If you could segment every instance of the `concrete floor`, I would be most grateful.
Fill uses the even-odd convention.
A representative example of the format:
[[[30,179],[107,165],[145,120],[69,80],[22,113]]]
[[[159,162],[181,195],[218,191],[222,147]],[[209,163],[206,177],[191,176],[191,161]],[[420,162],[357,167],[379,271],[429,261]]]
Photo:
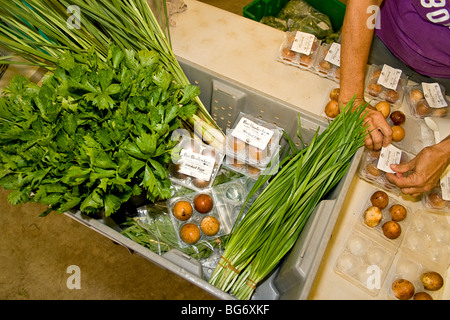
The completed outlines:
[[[157,299],[198,300],[214,298],[198,287],[170,272],[135,254],[131,254],[127,248],[116,244],[107,238],[64,215],[51,214],[44,218],[38,216],[44,210],[44,206],[33,204],[14,206],[7,202],[8,192],[0,188],[0,300],[51,300],[56,299],[73,300],[98,300]],[[205,3],[242,15],[243,7],[252,0],[204,0]],[[68,289],[67,282],[73,272],[67,270],[73,264],[80,268],[80,289]]]

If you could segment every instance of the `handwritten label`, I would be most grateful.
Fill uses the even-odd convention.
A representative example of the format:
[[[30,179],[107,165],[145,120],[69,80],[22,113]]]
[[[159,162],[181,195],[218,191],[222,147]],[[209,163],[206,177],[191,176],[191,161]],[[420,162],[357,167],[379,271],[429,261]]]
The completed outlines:
[[[402,73],[402,69],[396,69],[385,64],[382,69],[380,76],[377,83],[389,89],[397,90],[396,89],[397,87]]]
[[[422,85],[424,96],[430,107],[435,108],[444,108],[448,106],[447,102],[444,97],[442,93],[441,89],[438,83],[422,83]]]
[[[315,36],[311,34],[303,32],[297,31],[293,43],[291,47],[291,50],[302,54],[309,55],[311,54],[312,47],[315,39]]]
[[[325,60],[339,67],[340,65],[340,53],[341,45],[338,43],[333,42],[328,50],[328,51],[325,57]]]
[[[265,149],[270,141],[274,133],[273,131],[250,120],[244,117],[242,117],[236,126],[231,134],[232,136],[241,140],[248,144],[260,149]]]
[[[180,153],[180,162],[179,172],[190,176],[196,178],[204,180],[209,181],[211,177],[215,163],[215,158],[196,153],[191,150],[182,149]]]
[[[387,146],[389,147],[382,147],[379,158],[377,166],[377,168],[385,172],[391,173],[395,173],[390,167],[391,164],[399,164],[401,159],[402,151],[394,146],[392,145]]]

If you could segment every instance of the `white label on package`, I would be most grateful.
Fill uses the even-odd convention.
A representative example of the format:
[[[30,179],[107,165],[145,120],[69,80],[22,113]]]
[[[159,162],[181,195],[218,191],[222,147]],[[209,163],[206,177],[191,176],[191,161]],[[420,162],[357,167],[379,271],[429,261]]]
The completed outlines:
[[[442,178],[441,179],[441,183],[440,183],[442,194],[442,199],[446,201],[450,201],[450,172],[447,174]]]
[[[382,147],[379,158],[377,166],[377,168],[385,172],[391,173],[395,173],[390,167],[391,164],[399,164],[401,159],[402,151],[394,146],[392,145],[387,146],[389,147]]]
[[[393,68],[385,64],[382,69],[380,76],[377,82],[379,84],[389,89],[397,90],[396,89],[402,73],[402,70]]]
[[[440,87],[438,83],[422,83],[422,85],[424,96],[430,107],[435,108],[443,108],[448,106],[448,105],[443,95]]]
[[[333,42],[331,45],[326,56],[325,55],[325,60],[339,67],[340,65],[340,53],[341,45],[338,43]]]
[[[265,149],[268,144],[274,133],[273,131],[250,120],[244,117],[242,117],[234,129],[231,135],[236,138],[240,139],[248,144],[260,149]]]
[[[297,31],[293,43],[291,47],[291,50],[302,54],[309,55],[310,55],[311,51],[315,38],[315,36],[311,34],[303,32]]]
[[[191,150],[182,149],[180,153],[181,158],[179,164],[180,162],[179,172],[202,180],[209,181],[215,164],[215,159],[211,157],[196,153]]]

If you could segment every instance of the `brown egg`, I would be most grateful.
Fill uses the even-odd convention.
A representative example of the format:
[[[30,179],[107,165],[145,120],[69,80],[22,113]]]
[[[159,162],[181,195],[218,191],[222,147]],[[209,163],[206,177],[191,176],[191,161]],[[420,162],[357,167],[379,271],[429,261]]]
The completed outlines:
[[[193,214],[193,209],[191,205],[188,201],[182,200],[181,200],[176,203],[172,209],[173,215],[179,220],[184,221],[189,219]]]
[[[338,101],[333,99],[327,103],[327,104],[325,108],[325,113],[328,117],[333,118],[334,118],[340,113]]]
[[[331,63],[325,60],[323,60],[319,63],[319,67],[323,69],[325,72],[329,72],[327,71],[331,70],[331,66],[332,67]]]
[[[388,102],[393,103],[394,103],[399,99],[399,95],[397,91],[396,90],[388,89],[385,94],[385,98]]]
[[[415,105],[422,99],[424,98],[424,96],[421,90],[417,89],[414,89],[410,92],[409,97],[409,98],[412,104]]]
[[[295,58],[296,54],[297,53],[293,51],[288,47],[287,47],[282,50],[282,57],[285,59],[289,60],[293,60]]]
[[[212,216],[207,216],[202,219],[201,224],[200,226],[203,233],[207,236],[212,236],[216,235],[219,231],[220,227],[220,223],[218,219]]]
[[[414,285],[409,281],[405,279],[398,279],[393,282],[391,287],[395,297],[400,300],[407,300],[413,297],[415,290]]]
[[[265,149],[261,149],[253,146],[249,146],[248,150],[250,158],[256,161],[260,161],[267,157],[268,153],[267,152],[267,148]]]
[[[249,165],[247,167],[248,172],[252,175],[259,175],[260,173],[260,169]]]
[[[438,117],[445,117],[447,114],[447,108],[434,108],[433,112],[433,116]]]
[[[405,135],[405,131],[402,126],[398,125],[394,125],[392,128],[392,140],[396,142],[398,142],[404,139]]]
[[[228,137],[229,145],[234,152],[236,153],[242,151],[246,147],[246,143],[243,141],[235,137]]]
[[[383,190],[378,190],[372,194],[370,200],[373,206],[375,206],[381,209],[382,210],[387,207],[387,206],[389,203],[389,197],[386,192],[382,191]]]
[[[383,114],[384,118],[387,118],[389,116],[391,107],[389,103],[385,101],[378,102],[375,106],[376,109]]]
[[[312,62],[312,59],[310,55],[302,55],[300,59],[300,64],[306,66],[310,66]]]
[[[390,220],[383,224],[382,229],[384,235],[389,239],[395,239],[399,237],[401,233],[401,226],[395,221]]]
[[[335,71],[335,77],[336,79],[340,79],[340,68],[337,68]]]
[[[330,91],[329,98],[333,100],[338,100],[340,92],[340,88],[334,88]]]
[[[196,195],[193,201],[194,205],[194,207],[198,212],[203,213],[207,213],[211,211],[213,207],[213,200],[211,196],[207,194],[202,193],[197,195]]]
[[[198,188],[205,188],[209,186],[210,184],[210,180],[204,180],[199,178],[195,178],[193,181],[193,185]]]
[[[390,118],[392,121],[394,125],[400,125],[404,124],[406,119],[405,115],[402,111],[396,110],[391,113]]]
[[[185,243],[192,244],[198,241],[200,237],[200,231],[197,225],[196,225],[192,223],[188,223],[184,225],[183,225],[180,230],[180,236],[181,238]]]
[[[419,102],[416,107],[416,111],[419,116],[426,116],[431,113],[431,108],[429,106],[428,107],[424,101],[420,102]]]
[[[366,167],[367,172],[371,175],[376,177],[381,175],[382,173],[383,172],[379,169],[378,169],[376,165],[372,163],[369,163]]]
[[[404,206],[399,204],[394,204],[396,205],[391,206],[389,210],[389,212],[393,221],[401,221],[405,219],[407,215],[407,211],[405,207]]]
[[[368,89],[369,94],[375,97],[379,95],[381,93],[382,89],[381,85],[380,85],[376,83],[373,83],[369,84],[367,89]]]
[[[432,296],[429,294],[425,292],[419,292],[414,295],[414,300],[433,300]]]
[[[446,202],[441,196],[438,192],[433,192],[428,195],[428,202],[432,208],[440,209],[445,207],[446,203]]]
[[[371,79],[376,81],[379,77],[381,74],[381,69],[377,69],[373,71],[371,75]]]

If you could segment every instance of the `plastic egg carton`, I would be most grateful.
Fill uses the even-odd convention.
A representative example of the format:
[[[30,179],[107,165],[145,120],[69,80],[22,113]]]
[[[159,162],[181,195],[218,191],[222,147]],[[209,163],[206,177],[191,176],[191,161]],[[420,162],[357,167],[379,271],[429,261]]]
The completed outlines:
[[[284,38],[279,50],[279,59],[281,62],[289,64],[306,70],[314,71],[314,67],[313,65],[320,46],[320,41],[314,35],[303,32],[297,31],[289,31],[285,33]]]
[[[446,118],[450,118],[450,104],[445,95],[445,90],[443,86],[436,83],[435,85],[437,86],[434,91],[430,90],[430,94],[427,94],[428,100],[424,94],[424,84],[420,85],[407,86],[405,89],[405,98],[408,109],[410,114],[420,119],[423,119],[427,117]]]
[[[370,233],[375,237],[380,238],[383,240],[393,244],[394,246],[398,248],[403,240],[413,218],[414,213],[410,206],[406,205],[403,201],[399,201],[387,192],[385,193],[388,197],[389,201],[387,205],[384,209],[381,209],[382,214],[382,218],[380,222],[376,226],[372,227],[368,226],[364,221],[365,210],[374,205],[370,201],[371,195],[377,191],[383,191],[378,189],[374,189],[368,196],[368,199],[357,221],[355,228],[366,234]],[[399,205],[403,206],[406,210],[406,215],[405,219],[397,222],[400,226],[401,230],[400,236],[394,239],[390,239],[385,236],[383,232],[382,227],[386,222],[393,220],[390,214],[390,208],[395,205]]]
[[[393,107],[398,108],[401,106],[403,100],[404,92],[407,82],[407,76],[398,69],[394,69],[387,65],[370,65],[366,76],[364,93],[367,101],[371,101],[371,105],[375,105],[378,101],[385,101],[391,104]],[[399,73],[395,77],[396,71]]]
[[[421,256],[423,260],[432,262],[444,266],[449,266],[450,260],[450,226],[445,215],[433,214],[423,211],[419,211],[414,216],[411,223],[402,245],[402,248],[406,248],[415,254]]]
[[[378,295],[388,270],[395,256],[396,250],[396,246],[388,243],[382,242],[378,239],[357,230],[353,230],[347,240],[344,248],[337,259],[334,267],[334,271],[345,279],[369,294],[373,296]],[[374,278],[373,275],[376,274],[380,278]]]
[[[177,231],[178,240],[180,247],[185,247],[190,245],[194,245],[205,240],[209,240],[222,235],[226,233],[222,225],[217,204],[215,200],[211,190],[206,191],[198,192],[191,193],[180,197],[175,197],[168,200],[167,203],[172,221],[176,231]],[[201,223],[203,219],[210,216],[214,217],[219,221],[220,225],[217,233],[212,236],[208,236],[201,231]],[[181,228],[187,224],[192,224],[198,228],[199,234],[199,238],[196,242],[188,243],[182,240],[180,234]],[[211,210],[206,213],[202,213],[198,211],[195,207],[194,202],[194,198],[201,195],[206,195],[210,197],[212,201],[212,206]],[[188,203],[185,205],[190,207],[193,213],[190,217],[184,220],[179,220],[174,214],[174,207],[182,201]]]
[[[229,233],[238,214],[247,196],[249,191],[248,187],[243,179],[239,179],[198,192],[194,192],[167,200],[167,204],[171,219],[178,236],[178,242],[181,247],[184,247],[197,244],[204,241],[208,241]],[[200,232],[200,236],[198,240],[193,243],[188,243],[183,240],[180,235],[181,228],[188,223],[195,225]],[[174,206],[181,201],[186,201],[192,209],[193,215],[182,221],[176,217],[174,213]],[[216,218],[220,225],[217,233],[208,235],[202,230],[201,226],[202,220],[208,217],[212,217]],[[204,213],[199,211],[195,206],[195,197],[205,195],[209,196],[212,202],[212,207],[210,211]],[[234,209],[239,208],[239,210]]]
[[[340,58],[332,55],[335,50],[338,57],[340,50],[336,50],[336,46],[341,46],[337,43],[331,43],[329,44],[323,43],[320,47],[317,53],[313,66],[316,72],[319,76],[327,78],[334,81],[339,82],[340,80],[340,65],[339,61],[336,61],[336,58]],[[326,57],[330,53],[330,49],[332,49],[331,56]]]
[[[189,137],[181,137],[180,141],[172,151],[172,162],[169,166],[169,178],[173,183],[181,185],[195,191],[200,191],[205,189],[211,187],[223,161],[224,156],[223,152],[216,149],[198,140],[193,139]]]
[[[167,203],[172,222],[177,233],[179,245],[183,247],[194,245],[204,241],[209,241],[223,235],[229,234],[234,223],[254,183],[251,179],[244,177],[222,184],[216,186],[200,192],[194,192],[181,196],[170,198]],[[187,223],[195,224],[200,231],[200,238],[194,243],[187,243],[182,240],[180,236],[180,230]],[[181,201],[186,201],[191,207],[193,211],[192,216],[185,220],[179,220],[174,214],[174,206]],[[218,232],[213,235],[206,235],[201,228],[201,223],[203,219],[210,216],[215,217],[220,224]],[[210,196],[213,204],[211,211],[205,213],[199,212],[194,205],[195,198],[203,194]]]
[[[359,177],[368,182],[389,192],[399,195],[401,192],[400,188],[388,181],[385,175],[385,172],[377,168],[380,152],[378,151],[372,151],[366,148],[362,156],[359,167],[358,172]],[[410,160],[415,156],[402,150],[401,162],[405,162]]]
[[[224,167],[233,171],[244,175],[255,180],[259,177],[264,170],[261,170],[260,168],[250,165],[232,157],[226,157],[223,163]]]
[[[426,290],[423,285],[420,279],[420,275],[425,272],[432,271],[438,272],[444,278],[444,287],[447,275],[447,271],[450,261],[450,226],[445,215],[436,214],[432,214],[425,211],[419,211],[413,216],[412,221],[399,250],[393,262],[380,295],[383,298],[391,300],[397,300],[392,291],[392,283],[398,279],[405,279],[411,282],[414,286],[416,292],[425,292],[431,295],[436,300],[441,298],[445,288],[435,291]]]
[[[367,226],[364,222],[364,211],[372,205],[370,198],[379,189],[373,189],[367,196],[367,200],[342,251],[336,261],[334,268],[335,272],[373,296],[378,295],[395,255],[403,240],[411,222],[413,215],[411,208],[388,194],[389,203],[382,211],[383,217],[377,226],[373,227]],[[390,239],[385,236],[382,231],[382,227],[384,223],[391,220],[388,208],[399,203],[405,207],[407,214],[405,219],[398,222],[401,227],[401,233],[399,237],[395,239]]]
[[[256,169],[260,171],[266,169],[271,163],[271,167],[277,163],[277,159],[273,157],[278,157],[280,148],[280,142],[282,134],[282,130],[275,125],[264,121],[248,114],[240,113],[235,123],[232,128],[227,130],[226,137],[226,145],[225,149],[226,157],[226,162],[233,170],[233,167],[238,169],[241,164],[246,164],[247,172],[251,173],[248,167],[255,168],[253,175],[259,174]]]
[[[421,200],[423,206],[425,210],[438,213],[450,213],[450,201],[447,201],[443,199],[442,195],[442,191],[441,187],[436,187],[434,188],[428,192],[424,193]]]
[[[445,280],[447,277],[447,265],[437,264],[424,258],[424,257],[406,248],[402,248],[397,254],[387,275],[379,295],[380,299],[393,300],[399,300],[394,294],[392,287],[393,282],[399,279],[405,279],[412,283],[414,287],[414,294],[421,292],[429,293],[433,300],[437,300],[441,299],[446,285]],[[434,291],[425,289],[420,278],[423,273],[433,271],[439,273],[444,280],[444,286],[438,290]],[[410,300],[414,300],[414,295],[409,299]]]

